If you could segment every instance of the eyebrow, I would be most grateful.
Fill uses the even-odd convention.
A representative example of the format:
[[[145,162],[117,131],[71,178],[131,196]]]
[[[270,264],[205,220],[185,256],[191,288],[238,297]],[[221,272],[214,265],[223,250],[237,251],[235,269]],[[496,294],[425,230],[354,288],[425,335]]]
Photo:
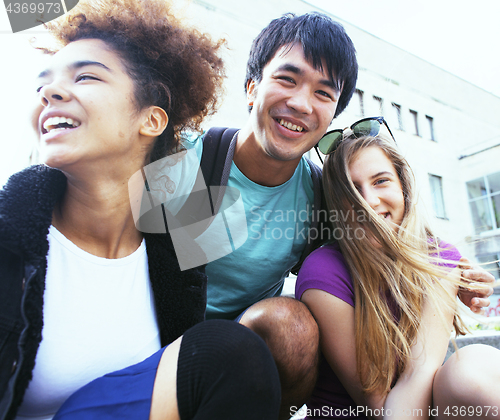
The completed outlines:
[[[304,71],[300,68],[294,65],[289,63],[285,63],[277,68],[276,71],[286,71],[299,75],[303,75]],[[337,84],[337,83],[334,82],[328,79],[322,79],[321,81],[320,79],[320,84],[324,85],[334,90],[335,91],[339,92],[340,90]]]
[[[395,176],[395,174],[389,171],[382,171],[378,173],[372,176],[371,175],[371,180],[372,179],[376,178],[380,176],[387,175]]]
[[[88,66],[98,66],[105,69],[110,72],[112,73],[114,72],[110,68],[103,64],[99,62],[88,60],[81,60],[83,61],[78,61],[71,64],[67,67],[71,70],[75,70]],[[42,78],[47,76],[51,74],[53,70],[43,70],[38,76],[38,78]]]

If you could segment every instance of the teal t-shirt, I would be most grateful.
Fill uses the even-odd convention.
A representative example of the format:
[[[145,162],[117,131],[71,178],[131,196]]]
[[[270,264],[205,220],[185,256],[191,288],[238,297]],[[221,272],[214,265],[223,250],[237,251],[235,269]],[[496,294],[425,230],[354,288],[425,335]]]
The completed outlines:
[[[290,270],[298,261],[307,242],[308,233],[314,196],[312,179],[309,166],[306,160],[302,158],[293,176],[284,184],[274,187],[266,187],[255,183],[247,178],[233,162],[227,185],[239,189],[243,202],[247,219],[248,237],[243,245],[224,257],[209,263],[206,268],[208,283],[207,319],[221,318],[234,319],[244,310],[256,302],[266,298],[280,295],[284,281]],[[200,157],[203,145],[201,138],[184,143],[189,147],[195,147]]]

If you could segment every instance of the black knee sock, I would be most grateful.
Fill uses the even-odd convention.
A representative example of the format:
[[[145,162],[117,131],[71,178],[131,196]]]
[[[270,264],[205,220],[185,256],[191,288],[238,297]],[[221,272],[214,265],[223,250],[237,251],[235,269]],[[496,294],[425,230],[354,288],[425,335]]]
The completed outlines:
[[[278,373],[273,359],[264,341],[249,329],[233,321],[211,320],[196,325],[184,334],[179,352],[177,378],[177,401],[181,420],[277,420],[279,412],[281,393]]]

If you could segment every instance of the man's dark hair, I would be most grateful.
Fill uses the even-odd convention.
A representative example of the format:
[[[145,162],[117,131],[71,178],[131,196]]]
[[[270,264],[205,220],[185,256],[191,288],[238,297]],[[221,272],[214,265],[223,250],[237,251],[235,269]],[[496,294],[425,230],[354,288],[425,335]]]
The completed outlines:
[[[301,44],[303,48],[305,57],[316,70],[323,70],[323,62],[327,66],[326,71],[339,90],[342,89],[334,118],[341,113],[348,104],[354,92],[358,73],[358,67],[354,45],[342,26],[324,14],[313,12],[299,16],[290,13],[273,20],[257,37],[253,42],[247,66],[247,71],[245,83],[245,92],[250,79],[258,83],[262,80],[263,68],[269,63],[280,48],[288,45]]]

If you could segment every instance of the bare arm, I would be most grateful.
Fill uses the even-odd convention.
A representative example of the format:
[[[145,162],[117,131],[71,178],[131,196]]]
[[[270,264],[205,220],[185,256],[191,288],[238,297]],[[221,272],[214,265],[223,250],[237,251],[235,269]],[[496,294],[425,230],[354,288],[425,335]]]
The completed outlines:
[[[437,309],[430,299],[425,299],[421,322],[417,335],[417,340],[411,349],[410,362],[388,395],[384,407],[392,410],[392,419],[402,419],[415,418],[428,419],[432,401],[432,392],[434,377],[438,369],[443,363],[446,353],[452,326],[454,310],[443,310],[444,319],[440,316]],[[461,271],[457,266],[449,275],[458,279]],[[448,290],[456,296],[457,286],[447,285]]]
[[[331,367],[351,397],[358,406],[363,406],[375,409],[384,407],[385,396],[377,395],[369,395],[363,392],[356,365],[355,323],[354,316],[354,308],[342,300],[324,291],[316,289],[309,289],[303,293],[301,300],[307,305],[317,321],[320,331],[320,344],[323,354]]]
[[[321,348],[326,359],[346,389],[349,394],[358,405],[367,407],[373,410],[384,408],[383,414],[391,414],[387,417],[392,419],[405,418],[417,418],[427,419],[432,399],[432,386],[435,373],[444,359],[450,334],[453,312],[446,314],[446,324],[439,315],[435,307],[429,302],[425,301],[423,315],[416,342],[411,349],[411,360],[407,367],[392,390],[386,395],[375,393],[367,394],[363,392],[356,365],[354,308],[340,299],[326,292],[315,289],[309,289],[303,294],[301,299],[308,306],[318,322],[321,335]],[[460,271],[457,267],[450,275],[458,275]],[[433,345],[423,345],[430,342]]]

